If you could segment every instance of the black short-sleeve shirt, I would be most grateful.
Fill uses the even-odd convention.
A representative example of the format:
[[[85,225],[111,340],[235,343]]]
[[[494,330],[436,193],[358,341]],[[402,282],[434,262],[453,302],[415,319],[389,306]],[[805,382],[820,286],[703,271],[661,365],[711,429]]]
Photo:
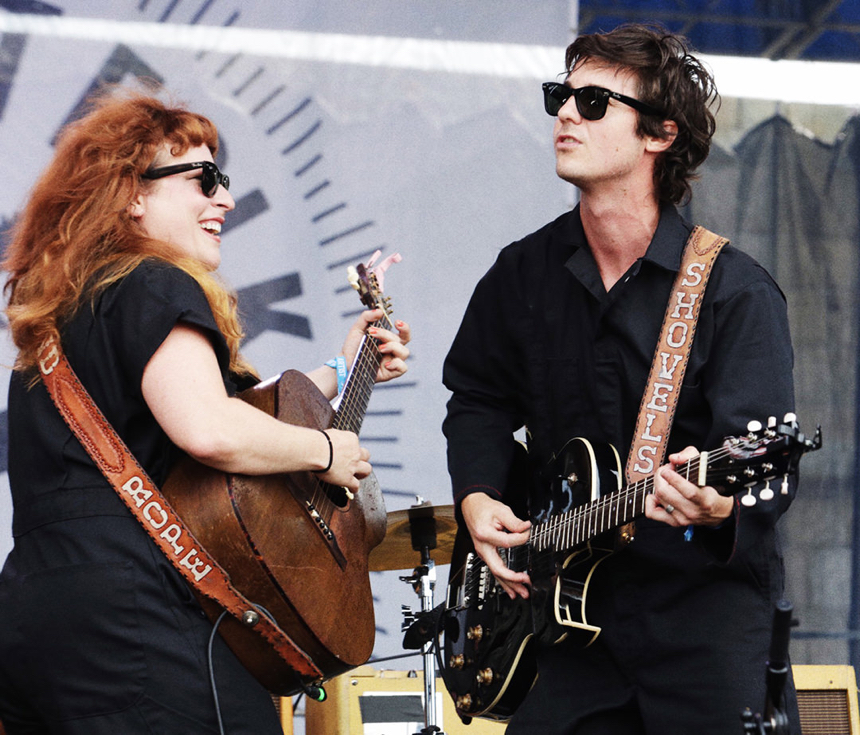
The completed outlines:
[[[72,366],[100,409],[156,484],[164,480],[177,451],[150,412],[142,396],[141,381],[146,364],[176,324],[182,322],[200,328],[210,336],[228,391],[236,391],[228,373],[229,351],[201,287],[189,274],[165,263],[149,259],[90,302],[85,303],[61,330],[63,348]],[[28,389],[29,375],[14,373],[10,384],[8,408],[9,432],[9,475],[13,501],[13,534],[17,536],[48,522],[100,515],[125,515],[129,513],[62,419],[41,381]]]

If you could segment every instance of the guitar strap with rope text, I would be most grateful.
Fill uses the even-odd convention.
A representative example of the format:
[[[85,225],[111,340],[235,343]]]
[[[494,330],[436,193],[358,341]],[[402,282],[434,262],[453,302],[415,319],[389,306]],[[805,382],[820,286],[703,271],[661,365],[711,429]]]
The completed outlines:
[[[322,680],[323,674],[313,662],[267,614],[260,614],[256,606],[233,586],[226,571],[202,548],[107,420],[73,370],[57,341],[51,338],[41,348],[38,361],[40,373],[50,395],[63,418],[113,488],[171,563],[200,594],[214,601],[246,626],[255,630],[297,675]]]
[[[692,346],[703,297],[716,257],[729,241],[697,225],[689,236],[667,306],[649,375],[640,405],[633,441],[628,456],[625,473],[627,482],[631,484],[652,475],[662,464],[665,458],[667,444]],[[635,525],[629,522],[619,529],[619,540],[624,543],[633,539]]]

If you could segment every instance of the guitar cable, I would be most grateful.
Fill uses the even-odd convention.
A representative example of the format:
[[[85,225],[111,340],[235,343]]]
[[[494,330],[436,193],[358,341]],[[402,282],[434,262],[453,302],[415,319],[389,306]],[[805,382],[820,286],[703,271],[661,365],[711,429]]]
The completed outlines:
[[[225,609],[219,616],[214,624],[210,634],[207,649],[207,661],[211,686],[218,725],[220,735],[226,735],[220,708],[220,702],[215,679],[213,650],[215,638],[218,629],[222,621],[228,613]],[[321,702],[325,700],[326,694],[322,686],[308,686],[299,680],[300,685],[308,697]],[[276,621],[270,612],[260,605],[253,603],[254,607],[274,622]]]
[[[207,651],[207,658],[210,680],[210,684],[213,696],[220,735],[225,735],[224,727],[220,709],[220,705],[214,671],[213,649],[215,637],[219,626],[223,619],[228,613],[225,609],[220,615],[213,626],[209,639]]]

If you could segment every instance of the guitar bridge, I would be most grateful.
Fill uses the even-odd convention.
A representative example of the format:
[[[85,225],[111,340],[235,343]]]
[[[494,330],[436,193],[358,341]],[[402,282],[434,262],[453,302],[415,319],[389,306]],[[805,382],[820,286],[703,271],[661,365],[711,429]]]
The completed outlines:
[[[326,539],[330,541],[334,539],[334,535],[324,518],[319,513],[311,502],[306,501],[307,510],[311,518],[317,525]]]

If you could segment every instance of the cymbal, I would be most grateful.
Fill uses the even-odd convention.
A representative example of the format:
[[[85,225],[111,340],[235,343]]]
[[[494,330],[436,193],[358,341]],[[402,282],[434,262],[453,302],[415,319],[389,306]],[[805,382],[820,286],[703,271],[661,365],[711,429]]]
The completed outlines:
[[[405,509],[392,511],[387,514],[387,528],[386,535],[382,542],[369,553],[369,571],[382,571],[412,568],[421,564],[421,551],[413,549],[412,538],[413,525],[425,523],[431,519],[435,520],[436,548],[430,550],[430,557],[437,564],[450,564],[457,527],[453,505],[434,506],[428,503]]]

